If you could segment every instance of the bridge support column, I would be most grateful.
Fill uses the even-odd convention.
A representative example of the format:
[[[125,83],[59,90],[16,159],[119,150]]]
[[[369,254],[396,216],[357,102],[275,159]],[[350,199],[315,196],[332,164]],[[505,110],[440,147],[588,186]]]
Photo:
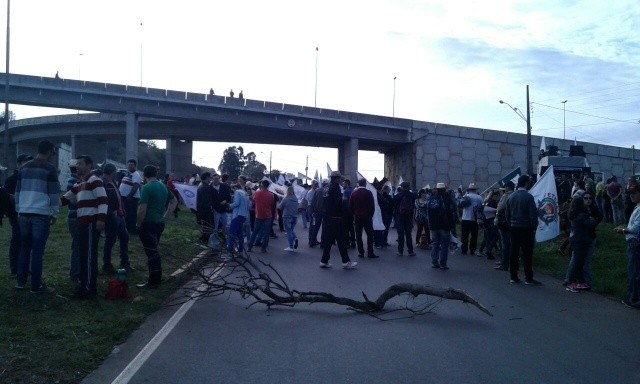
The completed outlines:
[[[338,148],[338,166],[339,170],[343,173],[344,177],[351,179],[352,185],[356,184],[357,177],[356,172],[358,165],[358,153],[359,143],[357,138],[351,138],[344,142],[342,146]]]
[[[133,158],[137,160],[138,156],[138,143],[139,139],[138,124],[138,116],[134,113],[127,113],[126,118],[126,161]]]
[[[188,173],[191,173],[193,168],[192,163],[192,154],[193,150],[192,141],[188,140],[181,140],[171,137],[166,140],[166,159],[167,173],[172,174],[177,178],[181,177]]]

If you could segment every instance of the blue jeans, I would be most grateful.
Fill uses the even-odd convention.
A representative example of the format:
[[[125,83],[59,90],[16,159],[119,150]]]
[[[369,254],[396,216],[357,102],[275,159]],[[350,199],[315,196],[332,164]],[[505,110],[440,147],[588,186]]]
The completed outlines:
[[[583,272],[589,248],[591,247],[591,242],[577,241],[570,241],[572,249],[572,254],[566,274],[565,278],[564,283],[569,284],[576,282],[583,283],[587,281],[584,281]]]
[[[321,226],[323,219],[323,214],[319,213],[313,213],[311,217],[311,222],[309,226],[309,245],[313,245],[318,244],[317,236]]]
[[[268,246],[270,232],[272,224],[272,219],[255,219],[255,226],[248,246],[251,247],[255,244],[257,239],[260,243],[260,245],[263,250]]]
[[[41,215],[28,216],[20,215],[18,219],[20,228],[21,242],[21,249],[18,261],[17,278],[17,282],[21,285],[26,284],[30,264],[31,276],[31,284],[33,289],[38,289],[42,284],[43,255],[50,229],[50,217]]]
[[[633,238],[627,241],[628,246],[627,250],[628,262],[628,282],[629,300],[632,305],[636,307],[640,307],[640,240]]]
[[[283,222],[287,236],[289,247],[292,248],[294,247],[294,243],[297,238],[297,237],[294,231],[294,228],[297,222],[297,217],[295,216],[284,216],[283,218]]]
[[[105,236],[103,260],[103,265],[107,266],[111,264],[111,258],[112,250],[117,238],[120,243],[120,265],[122,268],[126,268],[130,267],[128,253],[129,234],[126,227],[126,222],[124,216],[112,216],[114,215],[108,217],[105,223]]]
[[[9,217],[11,228],[12,228],[9,252],[10,268],[12,274],[17,274],[17,268],[20,252],[21,247],[20,228],[17,214],[16,212],[16,216]]]
[[[163,233],[165,226],[165,222],[144,222],[138,230],[138,234],[145,251],[148,261],[149,276],[148,281],[149,285],[159,285],[162,277],[162,272],[161,257],[158,250],[158,247],[161,235]]]
[[[431,251],[432,264],[443,266],[441,267],[447,266],[449,248],[450,240],[450,230],[437,230],[431,229],[432,250]]]
[[[227,212],[214,212],[213,217],[213,221],[212,226],[215,232],[216,231],[217,231],[223,235],[226,235],[227,231]]]
[[[303,229],[306,229],[308,226],[308,221],[307,211],[305,210],[301,211],[300,210],[299,214],[301,218],[303,225]]]
[[[229,253],[235,253],[235,245],[237,241],[238,252],[243,252],[244,248],[244,239],[243,230],[246,217],[242,216],[237,216],[231,220],[229,231],[229,235],[227,238],[227,249]]]

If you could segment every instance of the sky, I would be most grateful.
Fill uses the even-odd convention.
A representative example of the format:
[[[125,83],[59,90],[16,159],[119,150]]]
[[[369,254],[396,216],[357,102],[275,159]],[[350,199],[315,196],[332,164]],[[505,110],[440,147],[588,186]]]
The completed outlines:
[[[624,147],[640,146],[640,33],[640,3],[632,0],[575,0],[430,1],[376,0],[309,1],[299,0],[171,1],[123,0],[96,1],[82,0],[14,0],[11,4],[10,72],[51,77],[58,71],[62,78],[67,78],[205,93],[211,88],[219,95],[243,91],[245,98],[295,104],[488,129],[526,133],[526,123],[500,99],[526,114],[526,84],[530,87],[532,134],[545,137],[548,145],[558,137]],[[310,175],[317,170],[326,175],[326,164],[337,170],[337,149],[242,144],[246,152],[255,151],[258,160],[275,169],[304,173],[307,159]],[[193,157],[194,163],[217,168],[224,149],[237,143],[195,143]],[[366,177],[383,177],[383,156],[375,152],[359,152],[359,168]],[[11,105],[18,118],[70,113],[70,111]],[[0,20],[6,20],[6,0],[0,3]],[[0,61],[5,62],[5,49],[1,50]]]

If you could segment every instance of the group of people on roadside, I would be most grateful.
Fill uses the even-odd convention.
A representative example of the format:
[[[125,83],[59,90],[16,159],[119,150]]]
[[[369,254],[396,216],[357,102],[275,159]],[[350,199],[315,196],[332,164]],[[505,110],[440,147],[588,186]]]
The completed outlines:
[[[57,151],[56,145],[47,140],[39,142],[36,158],[23,153],[17,157],[17,169],[6,179],[4,189],[8,198],[4,213],[9,217],[12,228],[9,256],[11,273],[16,275],[15,289],[25,290],[29,273],[31,277],[31,291],[37,294],[55,291],[42,281],[43,257],[51,226],[55,221],[61,206],[69,205],[68,227],[72,240],[69,273],[69,278],[79,284],[74,297],[81,299],[94,298],[97,293],[97,283],[100,234],[105,231],[102,264],[103,273],[112,274],[116,271],[111,261],[111,253],[116,241],[120,241],[120,268],[132,270],[128,255],[129,234],[134,233],[139,235],[148,260],[149,276],[146,282],[138,284],[138,288],[156,288],[162,280],[161,256],[158,252],[158,243],[164,228],[164,218],[173,214],[177,201],[164,184],[158,180],[157,167],[148,164],[143,170],[145,185],[136,170],[137,162],[132,158],[128,163],[128,171],[119,183],[116,179],[117,170],[114,164],[105,163],[100,170],[95,168],[92,158],[82,154],[69,162],[70,177],[66,191],[62,196],[57,171],[51,162]]]

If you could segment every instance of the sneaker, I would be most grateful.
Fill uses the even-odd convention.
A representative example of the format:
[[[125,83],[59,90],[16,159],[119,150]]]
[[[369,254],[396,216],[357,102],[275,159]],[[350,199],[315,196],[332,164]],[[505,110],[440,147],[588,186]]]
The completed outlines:
[[[284,249],[284,251],[291,252],[295,252],[295,250],[293,248],[289,247],[288,247]]]
[[[348,262],[342,264],[344,270],[345,269],[355,269],[357,265],[357,262],[352,261],[348,261]]]
[[[438,263],[437,263],[432,263],[432,268],[436,269],[441,267],[440,266]]]
[[[294,244],[293,249],[297,249],[299,244],[297,237],[294,241]]]
[[[509,269],[505,268],[504,268],[500,265],[496,265],[498,266],[494,266],[493,269],[496,270],[506,271]]]
[[[510,278],[510,283],[517,284],[521,282],[522,281],[518,278],[512,278],[511,280]]]
[[[591,287],[587,284],[583,283],[580,283],[576,284],[576,289],[581,290],[590,290]]]
[[[544,285],[542,283],[536,280],[532,279],[530,280],[525,280],[525,285],[529,285],[538,286]]]
[[[326,268],[324,269],[332,268],[332,265],[328,263],[325,263],[321,262],[320,264],[320,268]]]
[[[441,265],[440,268],[442,270],[449,270],[449,267],[445,265]]]
[[[55,289],[49,287],[44,284],[43,284],[36,288],[32,288],[31,291],[33,293],[51,293],[55,292]]]
[[[576,293],[580,292],[577,288],[577,284],[575,283],[570,283],[572,284],[568,284],[565,289],[570,292]]]
[[[24,290],[25,288],[25,284],[16,282],[15,286],[14,284],[15,289],[20,290]]]
[[[416,256],[416,253],[412,251],[408,253],[408,256]]]

